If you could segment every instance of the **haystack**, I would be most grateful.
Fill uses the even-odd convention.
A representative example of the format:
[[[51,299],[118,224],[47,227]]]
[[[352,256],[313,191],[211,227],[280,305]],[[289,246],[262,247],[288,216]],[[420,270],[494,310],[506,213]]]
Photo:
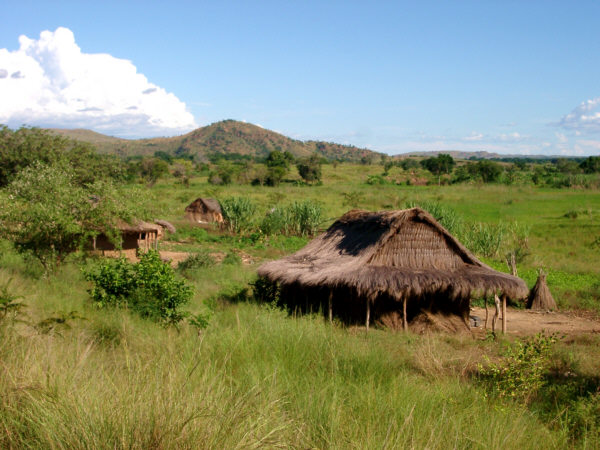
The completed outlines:
[[[552,311],[558,309],[556,303],[551,294],[546,282],[546,273],[540,270],[536,284],[532,289],[529,294],[527,305],[527,309],[537,310]]]
[[[223,223],[223,218],[221,208],[218,200],[211,198],[198,198],[185,208],[185,217],[195,223]]]
[[[419,207],[406,210],[374,212],[356,210],[346,213],[325,232],[299,251],[285,258],[263,264],[258,270],[259,276],[279,285],[281,303],[293,311],[308,312],[324,311],[330,318],[334,315],[347,323],[369,323],[374,321],[396,328],[409,326],[417,331],[427,328],[432,328],[450,331],[468,330],[469,305],[472,294],[488,295],[496,293],[515,300],[526,298],[528,291],[526,285],[521,279],[492,269],[480,261],[459,242],[428,213]]]

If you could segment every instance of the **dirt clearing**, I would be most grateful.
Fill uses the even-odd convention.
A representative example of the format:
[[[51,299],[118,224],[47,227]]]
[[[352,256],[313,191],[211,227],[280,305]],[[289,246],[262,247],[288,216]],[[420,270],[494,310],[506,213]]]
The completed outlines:
[[[543,331],[568,335],[596,334],[600,334],[600,320],[591,317],[584,317],[573,312],[544,312],[507,308],[507,334],[519,336],[524,335],[532,335]],[[471,329],[474,331],[479,330],[484,331],[485,317],[485,309],[478,307],[472,308],[471,315],[479,318],[480,325]],[[489,314],[488,329],[491,329],[491,322],[494,312],[494,308],[489,308]],[[501,331],[501,313],[496,325],[497,331]]]

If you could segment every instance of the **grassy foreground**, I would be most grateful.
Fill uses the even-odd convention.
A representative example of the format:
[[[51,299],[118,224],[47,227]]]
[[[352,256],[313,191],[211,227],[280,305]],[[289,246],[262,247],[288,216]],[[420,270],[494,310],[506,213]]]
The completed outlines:
[[[543,413],[521,403],[491,398],[474,375],[484,353],[496,358],[504,343],[449,336],[425,337],[375,330],[367,334],[362,330],[329,325],[317,316],[291,318],[281,311],[250,303],[220,303],[209,327],[200,333],[185,324],[180,330],[166,329],[122,311],[92,309],[78,265],[69,263],[50,279],[35,280],[22,274],[26,264],[15,255],[4,253],[0,283],[12,278],[10,289],[27,303],[28,325],[4,319],[0,325],[0,448],[247,448],[268,447],[323,448],[538,448],[541,441],[547,449],[574,445],[590,448],[600,444],[597,428],[573,434],[564,411],[549,421]],[[597,368],[599,339],[592,337],[564,344],[555,356],[583,376],[591,376]],[[55,319],[50,327],[40,327],[41,321]]]
[[[27,305],[14,321],[9,314],[0,320],[0,448],[458,448],[600,448],[599,336],[582,336],[558,341],[550,358],[549,383],[536,399],[525,401],[494,397],[478,373],[487,356],[497,362],[509,343],[443,335],[429,337],[383,331],[330,326],[318,316],[292,317],[268,306],[222,300],[246,289],[261,261],[293,252],[308,241],[301,237],[241,237],[212,232],[198,232],[182,226],[172,250],[222,252],[250,257],[249,264],[215,264],[187,274],[197,293],[188,309],[202,311],[206,299],[215,299],[216,309],[208,327],[200,333],[188,325],[169,330],[122,310],[100,310],[92,307],[80,268],[90,263],[74,257],[46,279],[38,266],[14,253],[8,244],[0,242],[0,283]],[[600,272],[597,249],[591,243],[600,232],[600,198],[595,191],[546,190],[523,186],[368,186],[362,181],[368,174],[382,171],[380,167],[343,165],[324,168],[324,185],[310,187],[285,184],[277,188],[242,186],[212,187],[203,179],[193,179],[188,189],[167,180],[150,189],[161,217],[183,226],[182,209],[197,196],[245,196],[254,200],[262,213],[274,204],[309,198],[322,203],[327,219],[324,226],[353,206],[344,204],[345,194],[356,192],[357,207],[377,209],[402,207],[406,201],[433,200],[454,208],[465,220],[495,223],[514,220],[531,226],[530,254],[518,270],[530,285],[535,281],[535,268],[542,266],[550,271],[549,284],[560,305],[599,311]],[[487,262],[504,271],[502,260]]]

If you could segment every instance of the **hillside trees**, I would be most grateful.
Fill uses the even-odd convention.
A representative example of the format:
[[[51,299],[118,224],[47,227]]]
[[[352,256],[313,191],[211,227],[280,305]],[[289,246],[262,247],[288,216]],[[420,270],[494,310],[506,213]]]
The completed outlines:
[[[19,172],[37,162],[49,165],[61,163],[74,169],[74,180],[80,184],[91,183],[100,179],[110,178],[121,181],[126,179],[126,170],[122,163],[115,155],[101,155],[95,152],[91,144],[84,143],[59,136],[47,130],[36,128],[22,127],[14,131],[0,124],[0,187],[8,185],[16,176]]]

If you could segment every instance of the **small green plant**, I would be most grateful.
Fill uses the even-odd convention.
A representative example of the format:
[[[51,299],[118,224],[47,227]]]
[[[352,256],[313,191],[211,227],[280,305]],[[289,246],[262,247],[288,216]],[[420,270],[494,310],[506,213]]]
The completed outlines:
[[[256,206],[249,199],[242,197],[230,197],[220,202],[224,220],[229,231],[236,233],[248,231],[252,226],[252,219],[256,209]]]
[[[550,365],[550,357],[553,345],[557,342],[557,336],[553,334],[548,336],[543,333],[540,333],[531,338],[518,340],[508,346],[500,362],[493,362],[486,356],[486,365],[479,365],[479,373],[481,378],[486,384],[491,395],[495,397],[511,399],[525,403],[529,403],[534,396],[546,384],[545,373]]]
[[[112,307],[127,306],[143,317],[147,318],[166,325],[175,325],[184,318],[184,314],[179,308],[189,301],[193,293],[193,288],[183,280],[177,278],[173,269],[169,264],[162,261],[157,251],[150,251],[141,255],[139,263],[132,264],[123,259],[105,261],[97,269],[85,272],[85,278],[94,284],[89,292],[96,306],[101,307]]]

